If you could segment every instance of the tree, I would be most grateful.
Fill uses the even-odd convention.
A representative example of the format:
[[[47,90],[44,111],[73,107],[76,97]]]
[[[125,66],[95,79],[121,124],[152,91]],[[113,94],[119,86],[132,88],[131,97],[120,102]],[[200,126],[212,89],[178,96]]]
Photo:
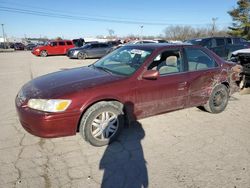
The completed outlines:
[[[237,8],[233,8],[233,10],[227,12],[232,18],[233,22],[231,27],[229,27],[230,31],[228,33],[233,36],[243,37],[249,39],[250,39],[250,17],[249,19],[250,13],[249,14],[250,8],[250,0],[238,0],[237,5],[238,5]]]
[[[212,25],[212,29],[209,24],[207,27],[203,27],[195,28],[191,26],[187,26],[175,25],[177,26],[172,26],[166,27],[164,31],[166,39],[171,40],[178,40],[183,41],[194,38],[208,37],[213,36],[227,36],[227,33],[225,29],[220,30],[215,28],[216,27]]]
[[[64,40],[62,38],[58,36],[58,37],[55,38],[55,40]]]

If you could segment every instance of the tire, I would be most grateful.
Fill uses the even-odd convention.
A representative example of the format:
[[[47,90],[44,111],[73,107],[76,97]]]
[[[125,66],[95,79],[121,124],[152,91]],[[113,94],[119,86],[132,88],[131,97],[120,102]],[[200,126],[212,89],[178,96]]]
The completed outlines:
[[[87,55],[86,57],[86,53],[80,52],[79,52],[77,56],[78,59],[86,59]]]
[[[83,138],[92,145],[95,146],[103,146],[108,144],[115,140],[124,126],[124,115],[122,110],[111,102],[98,102],[89,108],[84,114],[81,120],[80,125],[80,133]]]
[[[47,57],[48,55],[47,51],[44,50],[40,52],[40,56],[43,57]]]
[[[213,90],[210,96],[208,101],[204,106],[205,110],[211,113],[215,113],[213,114],[219,113],[225,110],[226,107],[228,103],[229,97],[229,93],[228,89],[225,85],[221,84],[219,85],[217,85]]]

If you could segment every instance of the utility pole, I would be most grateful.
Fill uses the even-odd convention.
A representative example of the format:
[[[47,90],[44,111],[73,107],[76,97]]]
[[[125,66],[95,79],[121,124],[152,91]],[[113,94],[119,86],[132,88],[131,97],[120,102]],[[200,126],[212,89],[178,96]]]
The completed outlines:
[[[4,24],[1,24],[2,28],[3,38],[3,44],[5,50],[5,35],[4,28]]]
[[[214,36],[214,34],[216,26],[216,21],[218,20],[217,16],[216,18],[212,18],[212,36]]]
[[[142,40],[143,34],[143,27],[145,26],[142,25],[140,26],[141,32],[140,40]]]

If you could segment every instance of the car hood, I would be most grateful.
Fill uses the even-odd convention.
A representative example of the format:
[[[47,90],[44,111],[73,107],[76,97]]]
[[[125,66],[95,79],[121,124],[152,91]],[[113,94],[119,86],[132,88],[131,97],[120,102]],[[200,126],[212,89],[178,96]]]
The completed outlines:
[[[250,49],[249,48],[247,49],[243,49],[237,50],[231,53],[234,55],[237,55],[241,53],[250,53]]]
[[[72,94],[86,90],[88,88],[96,87],[99,85],[107,84],[125,78],[121,76],[111,74],[102,70],[90,67],[80,67],[82,68],[77,68],[65,70],[45,75],[34,79],[29,82],[23,86],[22,91],[24,95],[28,98],[44,98],[46,99],[59,97]]]

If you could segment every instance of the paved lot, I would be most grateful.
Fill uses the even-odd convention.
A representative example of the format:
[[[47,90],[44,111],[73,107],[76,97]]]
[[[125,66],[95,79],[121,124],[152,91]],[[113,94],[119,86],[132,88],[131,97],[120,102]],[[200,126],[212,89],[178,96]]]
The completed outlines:
[[[202,187],[250,188],[250,95],[243,95],[235,94],[230,100],[228,107],[225,112],[215,115],[204,112],[194,108],[178,111],[141,120],[133,126],[124,130],[118,141],[107,147],[98,148],[91,146],[83,141],[79,134],[75,136],[55,139],[42,139],[26,133],[21,126],[16,115],[14,104],[14,98],[21,86],[32,78],[51,72],[72,67],[77,67],[89,64],[92,60],[70,60],[66,57],[62,56],[42,58],[35,57],[28,52],[14,52],[12,53],[0,53],[0,95],[2,106],[0,110],[0,187],[6,188],[11,187],[49,188],[64,187],[106,187],[110,188],[129,187],[152,187],[173,188],[177,187],[194,188]]]

